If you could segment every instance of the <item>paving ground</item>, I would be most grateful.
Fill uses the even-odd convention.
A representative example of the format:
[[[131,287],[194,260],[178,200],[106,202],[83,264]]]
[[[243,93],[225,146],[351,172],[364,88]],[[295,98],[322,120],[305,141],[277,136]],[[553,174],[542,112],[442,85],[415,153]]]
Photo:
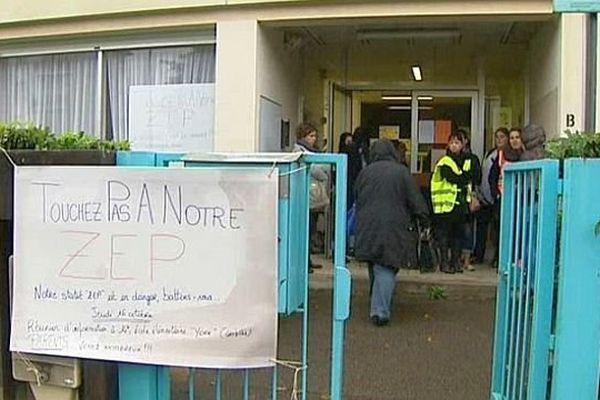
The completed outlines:
[[[477,272],[459,275],[433,274],[420,274],[414,271],[402,271],[398,276],[399,284],[394,303],[394,312],[390,326],[378,328],[370,324],[368,316],[367,276],[364,269],[353,263],[349,266],[353,272],[352,314],[346,331],[344,398],[348,400],[426,400],[430,399],[459,400],[480,400],[489,398],[490,370],[493,334],[495,270],[482,265]],[[330,323],[331,296],[330,285],[332,269],[327,265],[311,276],[309,350],[309,399],[327,399],[329,379]],[[299,316],[280,320],[280,358],[295,360],[299,358],[301,321]],[[250,399],[270,399],[270,375],[265,373],[252,373]],[[196,377],[196,399],[213,399],[214,387],[214,373],[197,372]],[[242,398],[240,373],[225,373],[222,398],[227,400]],[[188,399],[187,370],[173,370],[172,400]],[[286,368],[279,368],[278,399],[292,399],[293,374]],[[441,286],[449,297],[444,300],[429,300],[428,293],[430,286]]]

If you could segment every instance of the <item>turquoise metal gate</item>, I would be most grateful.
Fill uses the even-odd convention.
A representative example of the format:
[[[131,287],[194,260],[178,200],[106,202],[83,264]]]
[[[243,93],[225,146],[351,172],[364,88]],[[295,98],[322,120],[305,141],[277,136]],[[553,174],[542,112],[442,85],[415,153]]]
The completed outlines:
[[[502,206],[499,273],[491,398],[495,400],[509,400],[524,399],[535,400],[547,398],[554,300],[554,286],[556,266],[557,223],[559,188],[558,163],[554,161],[537,161],[510,165],[505,169]]]
[[[170,154],[133,152],[118,154],[117,164],[123,166],[167,166],[173,163],[179,167],[212,168],[271,168],[280,174],[279,225],[279,296],[278,307],[281,318],[295,314],[301,314],[300,355],[298,362],[279,362],[274,368],[237,370],[214,370],[188,369],[186,398],[190,400],[201,398],[228,399],[237,398],[248,399],[281,398],[280,370],[290,368],[294,371],[286,385],[292,387],[291,394],[285,395],[294,399],[306,399],[308,395],[308,302],[309,298],[308,281],[308,228],[310,167],[315,164],[325,164],[334,168],[337,185],[334,195],[335,230],[334,263],[329,398],[333,400],[341,400],[343,384],[343,350],[345,323],[349,315],[351,278],[345,262],[346,186],[346,156],[327,154],[306,154],[299,158],[269,155],[234,156],[228,159],[222,156],[198,157]],[[171,368],[162,366],[147,366],[136,364],[119,364],[119,394],[121,400],[171,400]],[[268,394],[259,390],[251,383],[256,380],[269,382]],[[199,381],[209,381],[208,387],[198,388]]]
[[[498,290],[491,398],[495,400],[582,399],[596,400],[600,398],[600,314],[596,310],[600,300],[600,194],[600,187],[597,183],[600,175],[600,159],[567,159],[562,161],[551,160],[523,163],[509,166],[506,171],[502,215],[500,278]]]

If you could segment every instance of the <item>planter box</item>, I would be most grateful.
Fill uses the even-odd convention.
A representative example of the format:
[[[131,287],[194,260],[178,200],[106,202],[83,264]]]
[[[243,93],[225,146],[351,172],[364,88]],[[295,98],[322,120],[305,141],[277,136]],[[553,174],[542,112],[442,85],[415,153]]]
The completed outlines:
[[[28,150],[12,150],[8,152],[15,164],[20,165],[115,165],[116,153],[91,150],[46,151]],[[0,220],[12,220],[13,184],[13,168],[11,163],[3,155],[0,162],[0,188],[2,188],[0,199]]]

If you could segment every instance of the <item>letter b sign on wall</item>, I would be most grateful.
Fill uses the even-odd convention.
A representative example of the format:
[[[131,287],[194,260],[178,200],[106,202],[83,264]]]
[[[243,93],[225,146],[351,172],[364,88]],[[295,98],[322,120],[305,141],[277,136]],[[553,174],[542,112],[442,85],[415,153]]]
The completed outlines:
[[[566,126],[567,128],[571,128],[575,127],[576,122],[576,118],[574,114],[568,113],[570,114],[566,114]]]

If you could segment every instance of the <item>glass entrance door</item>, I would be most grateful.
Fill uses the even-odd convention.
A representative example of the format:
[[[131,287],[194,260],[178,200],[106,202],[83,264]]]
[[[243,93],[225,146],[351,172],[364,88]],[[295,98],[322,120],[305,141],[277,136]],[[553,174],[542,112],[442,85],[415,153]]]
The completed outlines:
[[[411,144],[411,169],[413,173],[427,174],[432,172],[436,163],[445,153],[448,137],[453,130],[460,129],[464,130],[471,139],[471,145],[474,152],[480,155],[483,150],[483,132],[477,132],[477,91],[416,91],[412,93]]]

